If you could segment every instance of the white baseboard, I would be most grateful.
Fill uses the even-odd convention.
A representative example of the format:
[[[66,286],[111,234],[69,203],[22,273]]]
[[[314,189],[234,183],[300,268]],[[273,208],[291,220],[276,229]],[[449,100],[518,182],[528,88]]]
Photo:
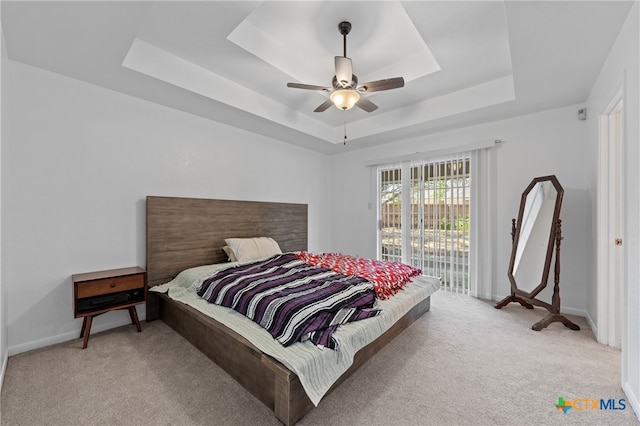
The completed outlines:
[[[501,296],[493,294],[491,294],[490,298],[486,298],[489,300],[497,302],[501,301],[505,296]]]
[[[598,332],[597,325],[593,320],[593,318],[589,315],[588,311],[585,317],[591,329],[593,334],[597,341]]]
[[[560,313],[565,314],[573,315],[587,318],[587,311],[583,309],[579,309],[561,306]]]
[[[493,299],[491,294],[489,293],[478,293],[477,298],[485,300],[496,300],[494,299]]]
[[[79,330],[76,330],[45,338],[8,347],[8,356],[12,356],[21,353],[64,342],[76,339],[79,339]],[[91,330],[91,334],[92,334],[129,324],[131,324],[131,320],[127,318],[99,325],[92,325]],[[138,311],[139,322],[146,319],[146,313]]]
[[[8,351],[3,354],[3,360],[1,369],[0,374],[0,391],[2,390],[4,381],[5,374],[8,362],[8,356],[9,358]]]
[[[637,417],[640,422],[640,402],[637,395],[633,391],[627,382],[625,382],[622,387],[625,394],[627,398],[627,401],[633,410]]]

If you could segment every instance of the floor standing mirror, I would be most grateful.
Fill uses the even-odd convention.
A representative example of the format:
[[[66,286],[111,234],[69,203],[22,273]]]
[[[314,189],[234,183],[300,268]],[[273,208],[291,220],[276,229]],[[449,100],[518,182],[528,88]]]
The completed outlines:
[[[522,195],[517,219],[512,219],[512,250],[508,272],[512,293],[494,306],[499,309],[512,302],[516,302],[529,309],[533,309],[534,305],[546,308],[550,312],[546,317],[532,326],[533,330],[540,331],[551,323],[559,321],[572,330],[580,330],[579,326],[560,314],[560,299],[559,292],[561,227],[560,212],[564,190],[555,175],[534,178],[524,191]],[[552,260],[554,260],[554,286],[551,304],[538,299],[538,295],[548,284]]]

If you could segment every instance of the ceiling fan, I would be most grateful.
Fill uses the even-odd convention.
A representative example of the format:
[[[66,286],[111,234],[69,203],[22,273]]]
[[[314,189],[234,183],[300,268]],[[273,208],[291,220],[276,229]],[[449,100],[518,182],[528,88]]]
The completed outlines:
[[[404,87],[404,78],[398,77],[380,80],[359,84],[357,77],[353,74],[352,61],[347,55],[347,36],[351,29],[351,22],[342,21],[338,26],[340,32],[343,36],[343,56],[335,56],[335,74],[332,80],[332,87],[328,87],[297,83],[288,83],[287,87],[309,90],[320,91],[330,93],[330,98],[317,107],[313,112],[322,112],[328,109],[331,105],[335,105],[338,109],[345,110],[351,109],[354,105],[368,112],[373,112],[379,107],[369,100],[360,95],[363,94],[399,88]]]

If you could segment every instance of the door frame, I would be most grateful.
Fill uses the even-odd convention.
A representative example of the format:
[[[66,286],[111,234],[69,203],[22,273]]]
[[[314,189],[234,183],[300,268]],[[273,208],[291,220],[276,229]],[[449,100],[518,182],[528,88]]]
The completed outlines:
[[[624,246],[615,246],[615,239],[624,236],[623,205],[624,201],[621,196],[624,192],[624,160],[623,151],[625,113],[623,87],[618,90],[600,116],[600,126],[597,216],[597,288],[596,292],[597,310],[597,339],[600,343],[621,349],[623,342],[624,313],[622,308],[624,275],[626,270],[624,263]],[[619,128],[610,123],[616,113],[621,113],[621,123]]]

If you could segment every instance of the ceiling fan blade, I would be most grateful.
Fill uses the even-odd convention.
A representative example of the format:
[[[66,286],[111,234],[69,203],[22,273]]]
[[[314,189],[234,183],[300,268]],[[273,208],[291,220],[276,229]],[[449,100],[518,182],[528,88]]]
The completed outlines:
[[[334,105],[331,99],[327,99],[327,100],[317,107],[314,111],[315,112],[322,112],[326,110],[331,106]]]
[[[342,56],[335,56],[335,75],[338,82],[342,87],[346,87],[351,85],[353,72],[352,65],[352,61],[350,58]]]
[[[331,91],[332,89],[327,87],[314,85],[305,84],[297,83],[287,83],[287,87],[294,88],[309,90],[320,91]]]
[[[393,89],[400,88],[404,86],[404,79],[401,77],[395,77],[397,78],[384,79],[365,83],[358,85],[357,90],[364,93],[368,93],[387,90]]]
[[[362,109],[367,112],[372,112],[379,108],[378,107],[378,106],[369,100],[363,97],[362,96],[356,104],[356,106],[360,107]]]

